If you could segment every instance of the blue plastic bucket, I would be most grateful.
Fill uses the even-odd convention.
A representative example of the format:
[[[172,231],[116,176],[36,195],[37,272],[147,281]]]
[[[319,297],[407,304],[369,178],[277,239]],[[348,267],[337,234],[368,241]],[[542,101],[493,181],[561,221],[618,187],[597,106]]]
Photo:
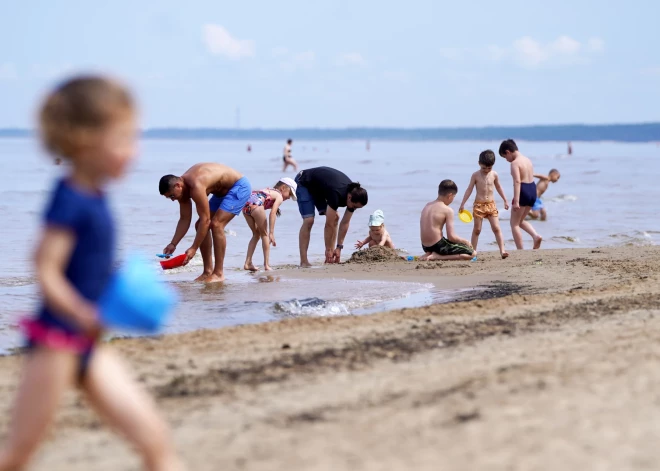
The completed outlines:
[[[177,302],[177,297],[174,291],[161,281],[149,263],[139,255],[132,255],[127,258],[126,263],[115,273],[99,303],[101,321],[103,325],[111,328],[152,333],[156,332],[161,329]]]

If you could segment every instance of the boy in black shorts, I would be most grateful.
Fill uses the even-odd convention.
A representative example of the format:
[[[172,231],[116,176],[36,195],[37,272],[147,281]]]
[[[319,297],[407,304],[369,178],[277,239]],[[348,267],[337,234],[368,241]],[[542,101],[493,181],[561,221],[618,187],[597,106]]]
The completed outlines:
[[[476,256],[476,251],[471,247],[470,242],[457,236],[454,231],[454,212],[449,206],[453,201],[458,191],[456,184],[450,180],[443,180],[439,186],[437,199],[427,204],[422,212],[420,222],[420,231],[422,247],[425,253],[419,260],[469,260]],[[447,238],[442,231],[446,227]]]

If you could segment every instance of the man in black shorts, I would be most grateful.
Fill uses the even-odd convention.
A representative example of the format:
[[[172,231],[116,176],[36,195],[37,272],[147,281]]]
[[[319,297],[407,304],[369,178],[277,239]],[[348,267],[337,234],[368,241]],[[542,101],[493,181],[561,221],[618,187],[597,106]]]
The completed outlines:
[[[303,219],[299,235],[299,244],[301,263],[301,267],[310,267],[307,253],[316,210],[321,216],[326,215],[326,221],[324,234],[325,246],[325,263],[339,263],[344,240],[346,236],[354,210],[366,206],[368,199],[367,191],[356,182],[352,182],[345,174],[335,169],[327,167],[317,167],[300,171],[295,179],[297,186],[296,194],[300,213]],[[340,223],[337,211],[340,206],[347,208]]]

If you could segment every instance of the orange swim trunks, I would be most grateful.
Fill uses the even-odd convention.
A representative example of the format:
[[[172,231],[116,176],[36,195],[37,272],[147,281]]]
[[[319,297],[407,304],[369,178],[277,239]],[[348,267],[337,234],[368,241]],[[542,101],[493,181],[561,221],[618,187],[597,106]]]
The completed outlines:
[[[487,202],[483,202],[475,201],[473,209],[473,216],[481,218],[488,218],[492,216],[498,217],[499,213],[494,201]]]

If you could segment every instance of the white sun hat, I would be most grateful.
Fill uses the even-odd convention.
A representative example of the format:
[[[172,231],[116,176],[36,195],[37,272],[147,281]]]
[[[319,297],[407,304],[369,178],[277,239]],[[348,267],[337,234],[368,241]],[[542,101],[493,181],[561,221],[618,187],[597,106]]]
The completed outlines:
[[[297,197],[296,193],[297,187],[297,183],[292,179],[288,177],[284,177],[279,180],[279,182],[283,183],[290,187],[291,191],[291,198],[293,201],[297,201]]]

